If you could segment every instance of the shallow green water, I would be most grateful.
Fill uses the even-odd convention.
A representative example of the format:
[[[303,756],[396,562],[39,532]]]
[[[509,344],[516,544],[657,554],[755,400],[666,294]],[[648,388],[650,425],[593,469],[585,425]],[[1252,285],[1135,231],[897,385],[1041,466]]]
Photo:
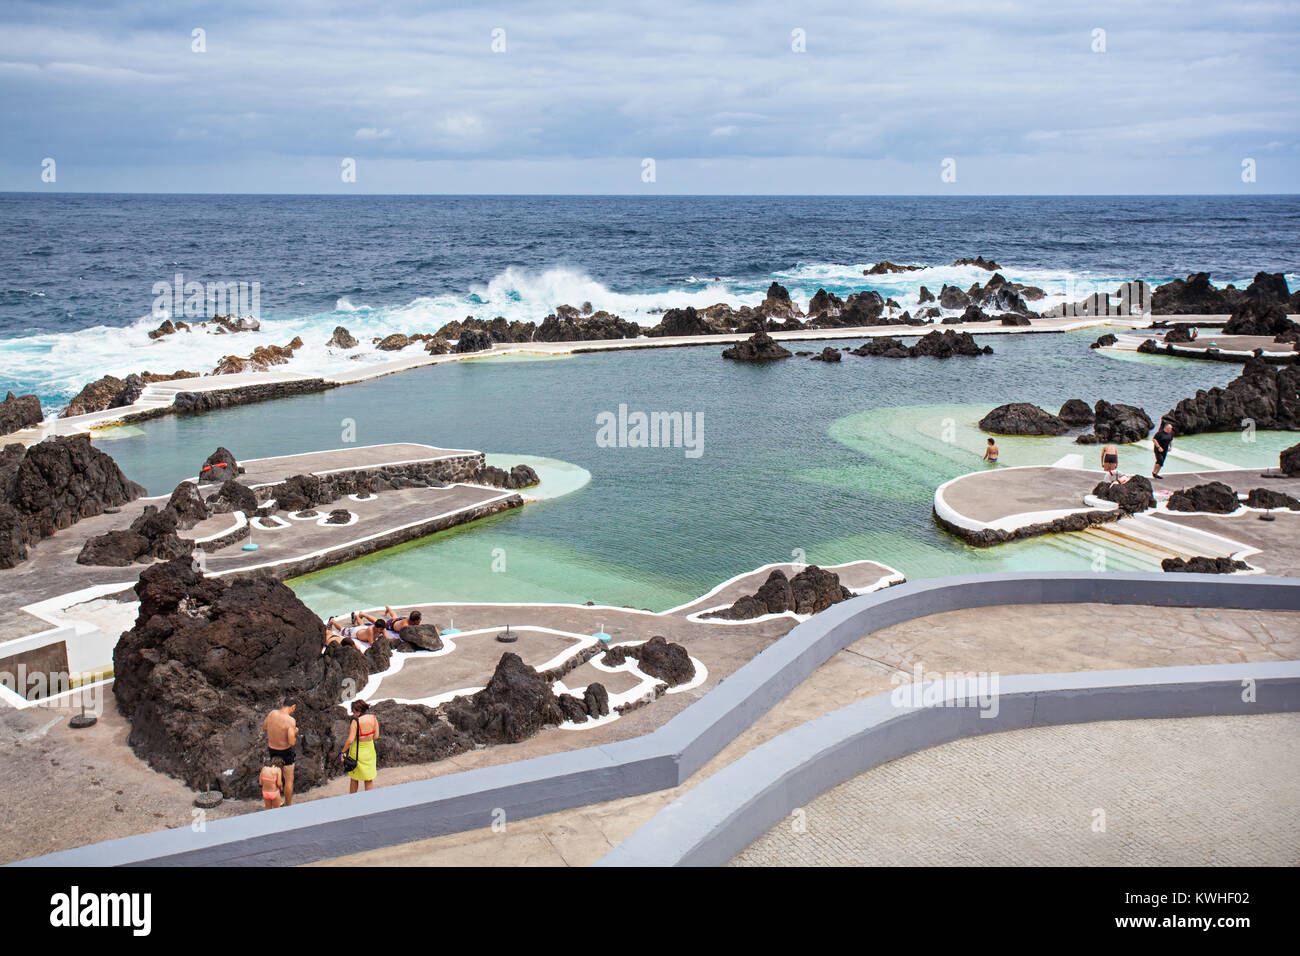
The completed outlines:
[[[564,360],[458,362],[326,392],[194,417],[158,419],[105,446],[130,475],[156,493],[166,493],[221,443],[243,458],[339,447],[347,419],[355,422],[357,444],[406,441],[544,456],[590,473],[589,483],[572,471],[570,493],[292,582],[314,611],[332,613],[362,605],[442,600],[586,602],[662,609],[689,601],[719,582],[760,565],[797,556],[824,565],[868,557],[892,565],[912,578],[1003,570],[1089,568],[1093,546],[1066,535],[984,550],[967,547],[936,527],[930,514],[935,486],[980,466],[985,439],[974,423],[994,405],[1027,400],[1053,410],[1070,397],[1139,404],[1154,418],[1199,388],[1226,384],[1240,369],[1217,363],[1146,364],[1113,361],[1088,348],[1096,329],[1074,334],[990,336],[995,355],[975,358],[899,360],[847,358],[835,365],[798,358],[761,367],[736,366],[706,347],[576,355]],[[627,409],[704,415],[701,456],[676,448],[603,447],[597,443],[597,415]],[[1235,434],[1180,437],[1174,447],[1239,465],[1268,466],[1298,436],[1258,433],[1250,444]],[[1078,453],[1091,468],[1099,451],[1066,438],[998,438],[1004,465],[1045,464]],[[1142,474],[1150,468],[1150,452],[1125,447],[1121,459],[1123,469]],[[1124,555],[1114,554],[1106,567],[1136,566]],[[1201,467],[1170,458],[1172,471]],[[801,343],[798,348],[819,350],[824,343]]]

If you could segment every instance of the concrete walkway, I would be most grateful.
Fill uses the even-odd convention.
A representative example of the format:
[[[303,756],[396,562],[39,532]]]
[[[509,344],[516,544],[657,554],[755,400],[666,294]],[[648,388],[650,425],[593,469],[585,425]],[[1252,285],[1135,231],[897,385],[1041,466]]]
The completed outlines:
[[[1300,714],[1122,721],[1036,728],[965,739],[909,755],[873,769],[817,797],[759,839],[732,862],[739,866],[1204,866],[1300,866]]]

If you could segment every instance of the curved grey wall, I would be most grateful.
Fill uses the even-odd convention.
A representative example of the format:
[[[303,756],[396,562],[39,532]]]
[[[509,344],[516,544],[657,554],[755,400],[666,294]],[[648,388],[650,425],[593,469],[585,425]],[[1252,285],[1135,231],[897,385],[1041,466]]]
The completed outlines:
[[[596,864],[604,866],[724,865],[797,808],[835,786],[891,759],[967,736],[1032,727],[1105,720],[1286,712],[1300,710],[1300,661],[1178,667],[1052,675],[1023,675],[1000,678],[997,716],[985,717],[972,707],[897,705],[888,693],[876,695],[809,722],[755,748],[670,804]],[[1253,700],[1245,700],[1243,681],[1253,681]]]
[[[497,810],[514,820],[663,789],[682,783],[837,651],[873,632],[910,619],[953,610],[994,605],[1057,603],[1099,603],[1192,607],[1300,610],[1300,579],[1149,573],[1029,572],[955,577],[902,584],[837,604],[796,627],[663,726],[644,737],[377,789],[368,793],[307,801],[272,813],[252,813],[209,823],[201,833],[185,828],[122,838],[25,861],[29,865],[296,864],[490,825]]]

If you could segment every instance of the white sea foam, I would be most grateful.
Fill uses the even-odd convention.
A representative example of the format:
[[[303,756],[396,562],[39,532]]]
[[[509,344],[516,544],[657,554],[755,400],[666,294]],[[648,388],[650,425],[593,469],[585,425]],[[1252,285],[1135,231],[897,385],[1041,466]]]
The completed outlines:
[[[358,364],[392,359],[395,354],[376,351],[373,342],[391,333],[433,332],[448,322],[470,316],[540,322],[560,303],[581,307],[584,301],[646,327],[656,325],[663,310],[688,306],[703,307],[721,302],[754,306],[761,302],[771,281],[781,282],[801,306],[821,287],[841,296],[870,287],[914,311],[921,284],[937,294],[944,284],[967,288],[975,282],[986,282],[991,273],[975,267],[936,266],[913,272],[864,277],[868,264],[811,263],[750,280],[681,277],[667,287],[645,291],[617,291],[577,269],[557,268],[534,271],[511,266],[484,284],[474,284],[464,294],[424,295],[402,304],[371,303],[356,295],[338,298],[332,311],[294,317],[263,313],[261,332],[229,335],[198,329],[151,340],[147,335],[160,321],[150,314],[125,327],[98,326],[70,333],[27,336],[0,342],[6,373],[0,377],[0,389],[39,393],[54,410],[88,382],[102,375],[189,370],[208,374],[225,355],[247,355],[258,345],[285,345],[298,335],[304,343],[287,369],[320,375],[355,369]],[[1097,292],[1112,292],[1123,282],[1135,276],[1004,269],[1007,280],[1043,287],[1048,296],[1030,305],[1038,311]],[[336,325],[344,325],[363,344],[352,350],[329,349],[325,344]],[[1240,288],[1249,283],[1250,277],[1232,280]],[[1168,277],[1146,277],[1149,282],[1163,282]],[[1297,276],[1287,275],[1293,287]]]

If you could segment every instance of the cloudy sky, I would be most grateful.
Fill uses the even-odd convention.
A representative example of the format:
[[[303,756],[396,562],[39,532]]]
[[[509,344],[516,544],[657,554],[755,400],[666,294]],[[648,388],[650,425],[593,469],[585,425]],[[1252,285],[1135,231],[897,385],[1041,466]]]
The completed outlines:
[[[0,190],[32,191],[495,193],[1288,193],[1300,191],[1300,2],[1020,2],[1016,0],[765,3],[627,2],[424,4],[273,1],[79,4],[6,0],[0,11]],[[54,159],[55,182],[41,180],[45,159]],[[355,161],[355,183],[342,179],[346,160]],[[1256,181],[1242,182],[1248,159]]]

